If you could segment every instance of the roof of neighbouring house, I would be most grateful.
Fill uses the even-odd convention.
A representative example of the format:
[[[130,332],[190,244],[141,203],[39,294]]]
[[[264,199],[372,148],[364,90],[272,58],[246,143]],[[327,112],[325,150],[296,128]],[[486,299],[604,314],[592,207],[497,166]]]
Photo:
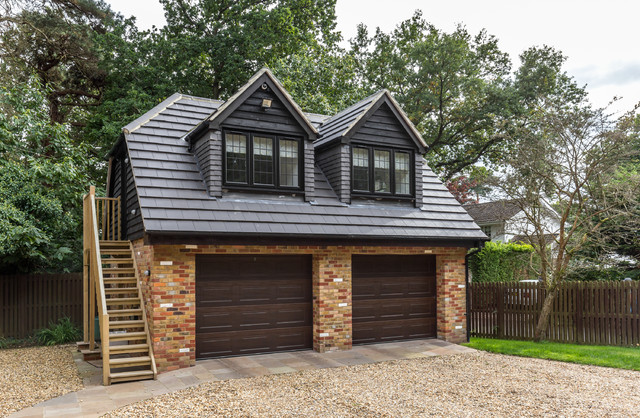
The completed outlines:
[[[227,193],[220,199],[209,195],[195,157],[185,139],[188,133],[210,116],[224,102],[179,94],[175,94],[123,129],[146,232],[154,234],[198,234],[244,236],[305,236],[337,238],[425,239],[473,242],[487,239],[472,219],[425,163],[422,206],[418,208],[386,202],[347,204],[340,202],[321,170],[316,167],[315,178],[315,202],[305,202],[302,196],[250,195]],[[318,127],[322,137],[322,123],[328,121],[325,115],[305,114],[309,121]]]
[[[464,207],[475,222],[486,224],[502,222],[511,218],[521,211],[520,207],[514,200],[502,200],[493,202],[466,204]]]

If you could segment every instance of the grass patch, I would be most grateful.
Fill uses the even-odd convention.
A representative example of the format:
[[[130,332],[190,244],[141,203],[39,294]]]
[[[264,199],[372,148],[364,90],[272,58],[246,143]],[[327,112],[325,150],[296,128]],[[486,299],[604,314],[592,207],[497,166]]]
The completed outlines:
[[[640,371],[640,347],[623,347],[582,345],[546,342],[537,343],[529,341],[522,341],[478,338],[471,338],[471,342],[461,345],[480,350],[495,353],[576,363]]]

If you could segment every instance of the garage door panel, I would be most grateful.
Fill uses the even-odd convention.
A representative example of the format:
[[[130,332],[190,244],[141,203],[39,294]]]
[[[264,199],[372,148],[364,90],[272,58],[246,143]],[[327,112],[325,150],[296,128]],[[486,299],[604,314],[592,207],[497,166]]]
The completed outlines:
[[[414,338],[436,337],[436,287],[435,256],[380,255],[354,255],[352,259],[353,305],[353,343],[358,344],[399,340]]]
[[[407,320],[400,322],[395,320],[387,321],[364,322],[358,324],[358,333],[354,332],[353,339],[353,344],[361,344],[409,339],[428,338],[433,337],[436,333],[436,318],[418,318],[420,319]]]
[[[196,350],[200,354],[200,358],[208,358],[224,356],[240,355],[271,352],[276,351],[307,349],[309,347],[303,341],[312,339],[310,327],[296,327],[292,328],[272,329],[270,333],[266,334],[263,332],[254,330],[205,333],[200,333],[196,346]]]
[[[285,256],[259,255],[201,255],[196,258],[196,358],[206,358],[308,348],[312,347],[312,318],[311,257],[307,255]]]
[[[435,296],[430,298],[404,298],[388,300],[362,300],[353,304],[353,322],[366,322],[374,320],[384,320],[392,318],[407,318],[428,317],[432,316],[435,309],[436,300]]]
[[[239,306],[207,308],[199,308],[196,313],[197,323],[197,330],[205,331],[239,329],[254,329],[293,326],[312,325],[312,308],[310,303],[302,303],[300,304],[247,306],[243,305]]]
[[[311,291],[309,279],[299,274],[299,278],[286,280],[275,279],[270,281],[250,281],[244,280],[236,281],[232,280],[224,281],[204,281],[198,277],[196,288],[199,298],[198,307],[217,306],[227,306],[245,304],[249,305],[288,302],[299,302],[311,299]]]

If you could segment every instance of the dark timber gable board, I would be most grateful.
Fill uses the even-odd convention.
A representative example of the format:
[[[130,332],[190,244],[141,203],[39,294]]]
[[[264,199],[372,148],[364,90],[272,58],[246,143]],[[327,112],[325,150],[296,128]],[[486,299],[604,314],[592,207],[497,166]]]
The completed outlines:
[[[324,173],[331,186],[341,202],[346,203],[350,203],[351,197],[350,182],[351,184],[350,173],[350,154],[348,145],[335,144],[332,146],[316,151],[316,162]]]
[[[372,115],[366,119],[362,125],[355,130],[351,137],[351,141],[354,142],[382,146],[403,148],[417,150],[416,145],[400,122],[387,103],[383,103],[380,107],[374,111]]]
[[[273,133],[297,136],[298,137],[306,136],[305,131],[270,87],[263,91],[261,87],[257,87],[252,94],[225,118],[220,123],[220,127],[243,129],[263,133]],[[261,107],[262,100],[266,98],[272,100],[271,107],[266,110]]]

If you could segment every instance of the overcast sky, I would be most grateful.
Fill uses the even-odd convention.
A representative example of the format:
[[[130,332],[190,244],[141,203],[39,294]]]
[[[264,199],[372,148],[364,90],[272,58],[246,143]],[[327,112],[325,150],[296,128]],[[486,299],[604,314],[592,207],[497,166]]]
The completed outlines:
[[[338,27],[346,40],[354,36],[357,24],[364,23],[373,32],[378,25],[386,32],[392,30],[400,21],[410,18],[416,9],[421,9],[425,18],[437,27],[446,31],[453,31],[458,23],[464,24],[473,35],[483,28],[498,38],[501,49],[509,53],[516,69],[519,64],[518,55],[530,46],[547,44],[561,50],[568,58],[565,69],[582,85],[586,84],[592,102],[598,106],[604,106],[615,96],[624,98],[611,109],[618,111],[630,110],[640,99],[640,2],[629,0],[539,0],[526,2],[501,0],[460,0],[450,1],[390,0],[338,0],[336,8]],[[136,16],[139,28],[148,30],[152,25],[161,26],[165,23],[162,7],[157,0],[107,0],[114,10],[126,16]]]

